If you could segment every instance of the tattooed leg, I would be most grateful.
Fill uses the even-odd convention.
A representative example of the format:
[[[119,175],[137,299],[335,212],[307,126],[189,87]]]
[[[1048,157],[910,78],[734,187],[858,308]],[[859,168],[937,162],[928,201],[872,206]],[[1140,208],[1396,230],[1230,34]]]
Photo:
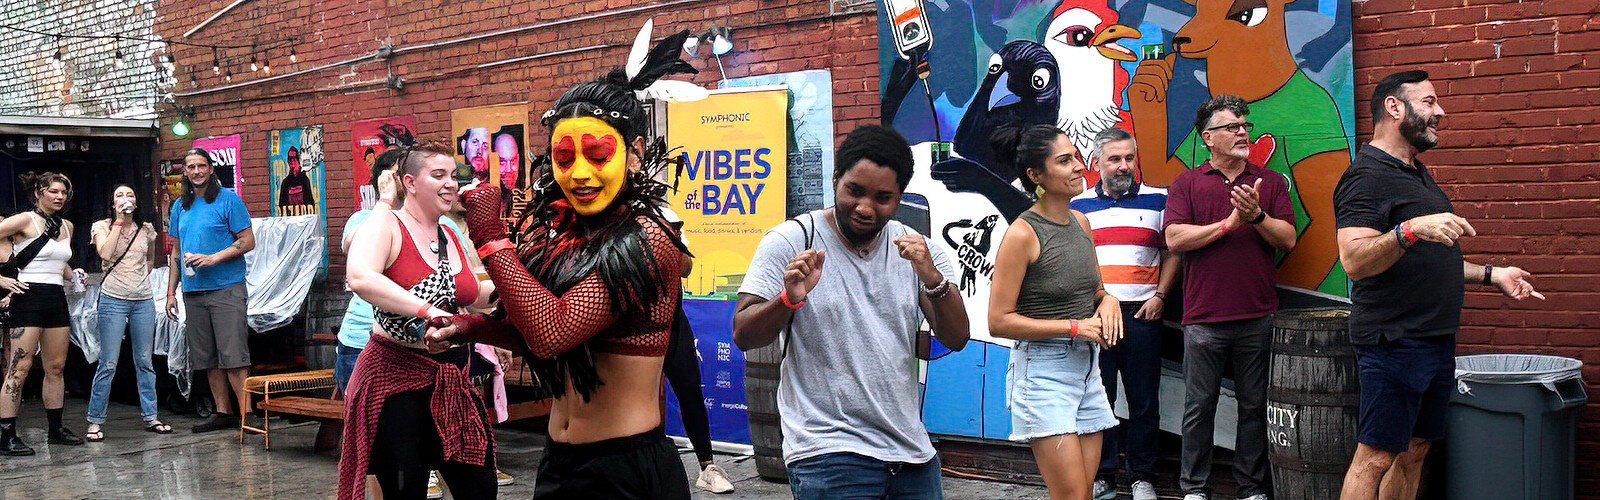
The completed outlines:
[[[6,357],[7,361],[3,386],[0,386],[0,418],[9,418],[17,416],[21,400],[23,385],[32,366],[32,354],[37,349],[41,328],[27,327],[15,329],[12,333],[11,345]],[[22,335],[16,335],[19,330]]]

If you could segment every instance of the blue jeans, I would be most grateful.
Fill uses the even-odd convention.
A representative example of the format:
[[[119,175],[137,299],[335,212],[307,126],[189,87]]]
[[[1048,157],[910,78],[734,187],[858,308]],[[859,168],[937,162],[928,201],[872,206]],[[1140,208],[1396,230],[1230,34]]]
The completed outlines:
[[[940,460],[936,456],[927,463],[917,464],[886,462],[849,452],[837,452],[806,458],[787,465],[792,493],[796,500],[814,500],[840,498],[859,499],[870,498],[875,499],[942,500]]]
[[[155,313],[153,300],[128,301],[101,294],[98,299],[98,324],[100,348],[99,363],[93,379],[92,389],[87,411],[87,421],[94,424],[105,424],[109,393],[120,356],[124,332],[128,332],[132,347],[132,357],[134,364],[142,416],[145,421],[157,419],[156,388],[155,373],[152,366],[152,353],[155,322]]]
[[[1124,336],[1117,346],[1100,351],[1103,383],[1112,404],[1116,402],[1119,373],[1128,400],[1129,418],[1125,426],[1105,432],[1099,473],[1102,479],[1109,479],[1119,467],[1119,452],[1126,455],[1127,468],[1132,481],[1155,481],[1159,420],[1159,402],[1158,397],[1162,366],[1161,345],[1162,325],[1160,321],[1137,319],[1133,317],[1144,302],[1123,303]]]
[[[339,342],[336,346],[336,358],[334,368],[334,380],[339,391],[342,395],[346,393],[346,388],[354,369],[358,358],[363,349],[357,348],[349,347]]]

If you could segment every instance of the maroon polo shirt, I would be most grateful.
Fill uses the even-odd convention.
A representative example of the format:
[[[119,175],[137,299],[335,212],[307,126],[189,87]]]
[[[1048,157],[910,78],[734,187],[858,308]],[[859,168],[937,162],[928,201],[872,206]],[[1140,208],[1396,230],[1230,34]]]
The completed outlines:
[[[1183,257],[1183,324],[1199,324],[1260,318],[1276,312],[1278,305],[1274,248],[1262,237],[1254,226],[1245,224],[1207,246],[1186,252]],[[1294,222],[1294,212],[1289,198],[1287,180],[1277,172],[1250,163],[1235,179],[1230,180],[1207,161],[1198,168],[1182,172],[1169,187],[1164,214],[1164,228],[1174,224],[1207,225],[1223,220],[1232,213],[1231,188],[1237,185],[1250,185],[1261,178],[1260,198],[1262,209],[1273,218]]]

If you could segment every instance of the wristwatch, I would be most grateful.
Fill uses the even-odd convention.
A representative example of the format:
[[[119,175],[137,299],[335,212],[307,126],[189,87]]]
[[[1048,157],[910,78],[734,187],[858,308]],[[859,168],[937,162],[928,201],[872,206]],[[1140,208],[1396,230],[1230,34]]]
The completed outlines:
[[[1259,212],[1257,216],[1247,223],[1254,225],[1263,222],[1266,217],[1266,215],[1264,211]]]
[[[1485,264],[1483,267],[1483,273],[1480,282],[1481,285],[1490,285],[1492,281],[1492,274],[1493,266],[1489,264]]]

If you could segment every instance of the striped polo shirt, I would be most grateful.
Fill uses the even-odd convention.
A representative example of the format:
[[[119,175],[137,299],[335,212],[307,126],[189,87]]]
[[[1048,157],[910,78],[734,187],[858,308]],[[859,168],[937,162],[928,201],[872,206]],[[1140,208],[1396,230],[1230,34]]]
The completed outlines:
[[[1119,198],[1108,197],[1097,183],[1092,190],[1086,191],[1071,201],[1071,208],[1085,214],[1089,220],[1103,281],[1108,293],[1123,302],[1148,300],[1156,293],[1159,281],[1159,267],[1165,243],[1162,233],[1164,209],[1167,197],[1166,189],[1136,183],[1128,193]]]

